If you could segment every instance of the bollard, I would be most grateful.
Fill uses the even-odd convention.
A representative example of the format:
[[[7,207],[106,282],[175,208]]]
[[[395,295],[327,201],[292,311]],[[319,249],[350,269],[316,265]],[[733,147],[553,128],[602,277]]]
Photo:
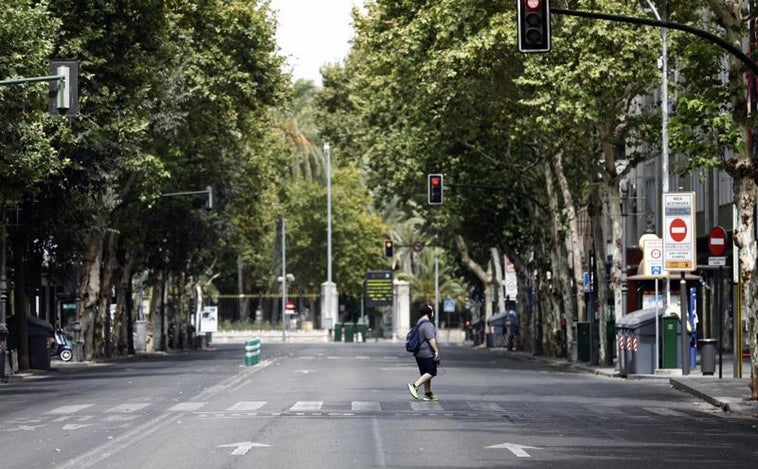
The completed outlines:
[[[260,362],[260,338],[256,338],[245,341],[245,362],[246,366],[250,366],[255,365]]]

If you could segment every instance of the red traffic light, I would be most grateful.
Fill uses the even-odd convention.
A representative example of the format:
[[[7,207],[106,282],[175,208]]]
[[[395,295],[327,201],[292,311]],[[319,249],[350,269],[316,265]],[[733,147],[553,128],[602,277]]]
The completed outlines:
[[[550,41],[551,37],[550,26],[550,11],[549,0],[518,0],[518,44],[520,52],[547,52],[551,49]]]
[[[443,174],[428,174],[428,204],[433,205],[439,205],[443,203]]]

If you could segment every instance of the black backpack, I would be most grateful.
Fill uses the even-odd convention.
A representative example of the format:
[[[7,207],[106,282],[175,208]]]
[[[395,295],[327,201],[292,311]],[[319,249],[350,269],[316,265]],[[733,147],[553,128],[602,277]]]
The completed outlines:
[[[419,349],[424,341],[424,339],[421,335],[419,329],[421,324],[428,321],[421,321],[411,328],[406,335],[406,339],[405,343],[406,347],[406,351],[412,353],[416,353]]]

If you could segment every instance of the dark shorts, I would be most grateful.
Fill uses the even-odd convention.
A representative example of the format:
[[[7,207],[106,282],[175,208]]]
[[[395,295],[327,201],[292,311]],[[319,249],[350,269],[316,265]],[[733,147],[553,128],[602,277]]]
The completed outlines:
[[[431,357],[416,357],[416,359],[420,374],[422,375],[427,373],[435,377],[437,373],[437,362]]]

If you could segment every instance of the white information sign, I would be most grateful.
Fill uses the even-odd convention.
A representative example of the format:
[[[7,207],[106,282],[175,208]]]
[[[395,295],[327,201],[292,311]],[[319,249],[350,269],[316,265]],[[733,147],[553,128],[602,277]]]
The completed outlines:
[[[201,314],[200,327],[198,332],[202,333],[211,332],[217,332],[218,326],[218,306],[205,306]]]
[[[663,269],[669,271],[692,271],[697,269],[696,249],[695,216],[695,192],[683,192],[681,193],[663,193]]]
[[[644,271],[644,275],[658,277],[656,276],[665,277],[665,274],[663,270],[663,241],[660,239],[647,239],[644,243],[643,257],[645,270]]]

